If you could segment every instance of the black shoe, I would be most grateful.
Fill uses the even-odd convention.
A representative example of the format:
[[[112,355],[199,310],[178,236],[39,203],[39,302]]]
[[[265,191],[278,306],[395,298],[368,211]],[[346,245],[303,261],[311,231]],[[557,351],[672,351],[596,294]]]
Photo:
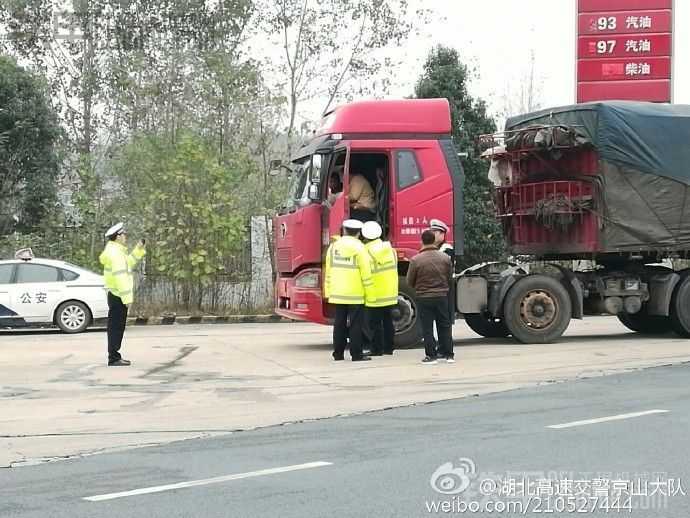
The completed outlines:
[[[425,358],[421,360],[422,365],[423,364],[431,365],[435,365],[439,362],[438,361],[436,357],[425,356]]]
[[[393,355],[394,350],[390,350],[388,351],[384,351],[384,355]]]
[[[120,360],[112,361],[113,362],[109,361],[108,363],[108,366],[128,366],[132,363],[130,361],[121,359]]]
[[[364,356],[383,356],[383,351],[379,351],[371,350],[372,351],[363,352]]]
[[[369,361],[373,358],[370,357],[372,356],[364,355],[360,357],[353,357],[352,360],[353,362],[360,361]]]
[[[333,357],[334,361],[343,361],[344,359],[344,355],[342,354],[333,353]]]

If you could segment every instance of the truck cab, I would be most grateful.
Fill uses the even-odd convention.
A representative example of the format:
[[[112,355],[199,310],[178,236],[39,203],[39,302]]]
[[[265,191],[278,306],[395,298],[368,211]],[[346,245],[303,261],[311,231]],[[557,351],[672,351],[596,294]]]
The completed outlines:
[[[420,234],[427,228],[432,218],[440,219],[449,225],[448,241],[453,242],[456,254],[462,254],[462,191],[464,176],[458,156],[450,136],[451,125],[449,105],[447,99],[408,99],[353,102],[339,107],[324,115],[313,134],[292,156],[292,174],[286,200],[279,208],[274,221],[274,251],[277,276],[275,287],[275,312],[285,317],[325,324],[332,323],[334,310],[323,297],[323,263],[326,250],[334,237],[339,235],[342,222],[351,217],[350,182],[354,175],[363,175],[375,194],[375,206],[371,217],[381,224],[385,239],[390,241],[397,251],[400,295],[398,304],[393,313],[397,347],[412,347],[422,339],[413,292],[404,280],[410,259],[420,249]]]

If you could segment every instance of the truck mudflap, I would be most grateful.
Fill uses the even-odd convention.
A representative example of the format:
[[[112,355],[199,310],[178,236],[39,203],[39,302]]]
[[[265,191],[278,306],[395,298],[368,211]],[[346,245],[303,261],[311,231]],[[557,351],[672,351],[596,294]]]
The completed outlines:
[[[572,306],[572,311],[571,318],[580,319],[584,319],[584,301],[582,289],[580,283],[571,270],[556,264],[552,264],[550,265],[559,270],[564,277],[560,280],[563,285],[567,290],[571,300]]]
[[[668,316],[670,313],[671,300],[674,289],[681,277],[676,272],[668,272],[670,273],[653,275],[649,280],[649,285],[650,297],[647,306],[646,313],[659,316]]]

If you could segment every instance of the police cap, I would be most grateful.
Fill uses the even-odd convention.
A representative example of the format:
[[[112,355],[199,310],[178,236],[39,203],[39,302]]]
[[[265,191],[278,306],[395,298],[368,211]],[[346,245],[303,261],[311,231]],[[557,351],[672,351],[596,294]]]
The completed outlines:
[[[124,231],[124,225],[121,221],[111,227],[105,232],[105,236],[108,237],[115,235],[120,234]]]
[[[348,229],[355,230],[361,230],[364,224],[360,221],[355,219],[348,219],[342,222],[343,227]]]
[[[377,222],[373,221],[368,221],[363,224],[362,229],[362,236],[366,239],[372,240],[380,238],[382,234],[382,228]]]
[[[436,230],[444,232],[448,232],[449,228],[448,227],[445,223],[438,219],[431,219],[430,224],[430,230]]]

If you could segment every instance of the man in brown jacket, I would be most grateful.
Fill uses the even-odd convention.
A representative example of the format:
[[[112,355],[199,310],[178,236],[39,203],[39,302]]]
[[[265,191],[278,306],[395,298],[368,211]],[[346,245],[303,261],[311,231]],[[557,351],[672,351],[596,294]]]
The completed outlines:
[[[421,236],[423,246],[419,253],[411,259],[407,275],[407,282],[414,289],[421,322],[426,356],[422,361],[423,364],[437,364],[437,355],[436,342],[433,332],[433,326],[435,320],[438,334],[439,351],[448,363],[454,363],[454,357],[451,333],[451,323],[448,308],[448,294],[452,281],[453,273],[449,256],[436,248],[434,233],[430,230],[425,230]]]

